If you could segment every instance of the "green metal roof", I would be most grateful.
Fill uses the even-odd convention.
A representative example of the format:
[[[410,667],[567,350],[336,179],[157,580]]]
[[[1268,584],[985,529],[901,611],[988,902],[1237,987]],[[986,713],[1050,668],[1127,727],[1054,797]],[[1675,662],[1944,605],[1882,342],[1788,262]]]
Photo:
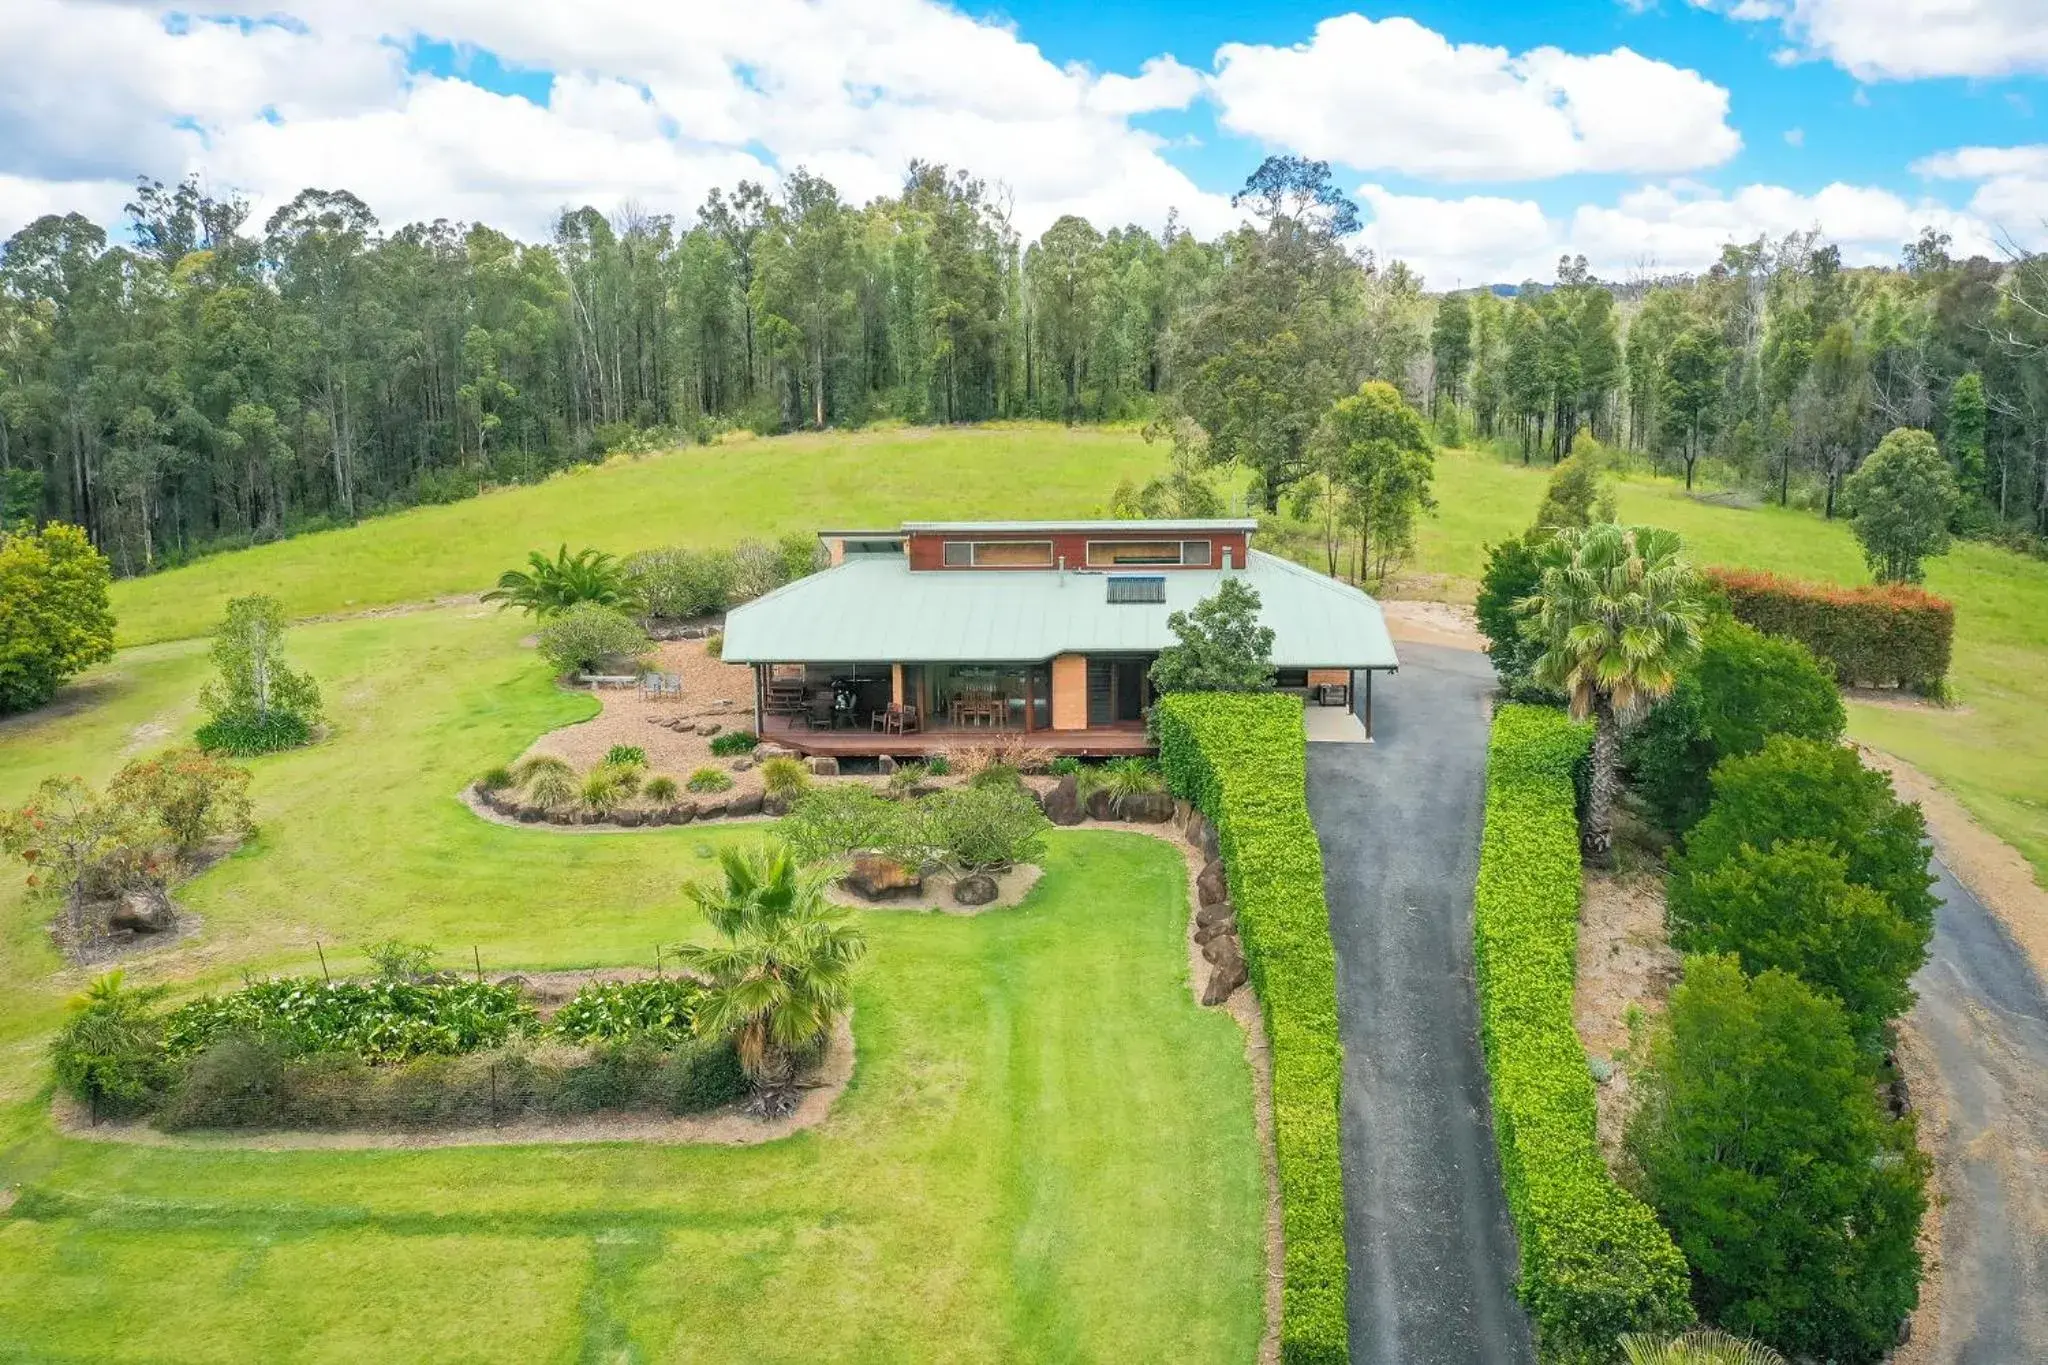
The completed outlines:
[[[1175,568],[1158,571],[911,570],[903,557],[857,557],[776,590],[727,614],[722,658],[745,663],[1040,661],[1064,653],[1151,653],[1175,642],[1166,619],[1213,594],[1226,570]],[[1252,550],[1246,567],[1228,571],[1259,592],[1261,621],[1275,632],[1273,663],[1280,668],[1394,668],[1399,663],[1377,602],[1353,587],[1274,556]],[[1144,576],[1164,580],[1164,602],[1110,602],[1108,579]]]

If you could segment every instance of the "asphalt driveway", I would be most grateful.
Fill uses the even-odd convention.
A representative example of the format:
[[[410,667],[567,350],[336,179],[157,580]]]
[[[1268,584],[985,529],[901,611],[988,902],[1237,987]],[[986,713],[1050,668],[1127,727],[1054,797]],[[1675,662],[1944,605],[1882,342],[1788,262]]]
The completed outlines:
[[[1920,999],[1909,1020],[1929,1045],[1939,1073],[1940,1097],[1915,1097],[1923,1111],[1936,1106],[1947,1127],[1939,1142],[1948,1166],[1942,1221],[1943,1275],[1935,1361],[1966,1365],[2048,1360],[2048,997],[2023,952],[1976,897],[1938,863],[1940,906],[1928,961],[1913,982]]]
[[[1473,896],[1482,821],[1490,664],[1484,654],[1407,643],[1399,673],[1375,685],[1375,743],[1308,745],[1308,796],[1322,847],[1336,956],[1340,1029],[1344,1052],[1342,1135],[1350,1274],[1349,1311],[1353,1360],[1377,1365],[1511,1364],[1535,1360],[1526,1318],[1514,1296],[1515,1240],[1500,1186],[1471,968]]]

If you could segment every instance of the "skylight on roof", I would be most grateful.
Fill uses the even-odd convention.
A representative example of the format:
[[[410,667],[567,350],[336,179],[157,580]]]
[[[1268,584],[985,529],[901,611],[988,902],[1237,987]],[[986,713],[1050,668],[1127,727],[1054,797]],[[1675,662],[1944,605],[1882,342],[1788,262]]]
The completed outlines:
[[[1160,576],[1113,575],[1107,578],[1107,602],[1111,604],[1161,604],[1165,602],[1165,578]]]

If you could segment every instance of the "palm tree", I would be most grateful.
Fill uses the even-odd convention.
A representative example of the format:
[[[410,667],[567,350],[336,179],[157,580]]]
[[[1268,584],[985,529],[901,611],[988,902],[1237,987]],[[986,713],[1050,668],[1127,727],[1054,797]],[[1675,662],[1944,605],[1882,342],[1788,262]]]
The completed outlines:
[[[1658,1339],[1640,1334],[1623,1334],[1619,1340],[1627,1365],[1784,1365],[1784,1358],[1769,1347],[1712,1329],[1697,1329],[1669,1339]]]
[[[825,1038],[835,1019],[850,1006],[851,969],[865,952],[865,938],[852,921],[824,898],[824,875],[803,870],[788,848],[778,843],[751,851],[728,845],[720,854],[722,879],[687,884],[686,894],[725,941],[718,945],[683,945],[676,950],[683,966],[707,980],[709,989],[696,1014],[696,1028],[703,1034],[730,1036],[757,1094],[751,1108],[764,1116],[780,1115],[795,1107],[796,1057]]]
[[[582,601],[623,609],[635,606],[635,595],[622,565],[609,553],[586,547],[572,556],[563,544],[552,561],[540,551],[530,551],[527,570],[508,570],[499,577],[497,588],[482,595],[482,600],[522,609],[542,619],[560,614]]]
[[[1537,591],[1517,606],[1532,618],[1544,651],[1534,668],[1537,681],[1566,694],[1574,717],[1594,720],[1590,790],[1581,845],[1589,860],[1604,867],[1610,860],[1612,816],[1622,727],[1671,690],[1682,667],[1697,653],[1705,607],[1696,574],[1682,555],[1680,537],[1663,529],[1600,523],[1584,528],[1562,528],[1543,550]]]

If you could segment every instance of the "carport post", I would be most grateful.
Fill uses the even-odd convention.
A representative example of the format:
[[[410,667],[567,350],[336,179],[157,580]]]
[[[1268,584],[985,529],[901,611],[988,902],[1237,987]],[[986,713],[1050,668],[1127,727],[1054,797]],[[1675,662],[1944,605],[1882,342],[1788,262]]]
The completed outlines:
[[[1366,734],[1369,741],[1373,738],[1373,723],[1372,690],[1373,670],[1369,668],[1364,670],[1365,680],[1364,698],[1365,702],[1364,715],[1364,721]]]

